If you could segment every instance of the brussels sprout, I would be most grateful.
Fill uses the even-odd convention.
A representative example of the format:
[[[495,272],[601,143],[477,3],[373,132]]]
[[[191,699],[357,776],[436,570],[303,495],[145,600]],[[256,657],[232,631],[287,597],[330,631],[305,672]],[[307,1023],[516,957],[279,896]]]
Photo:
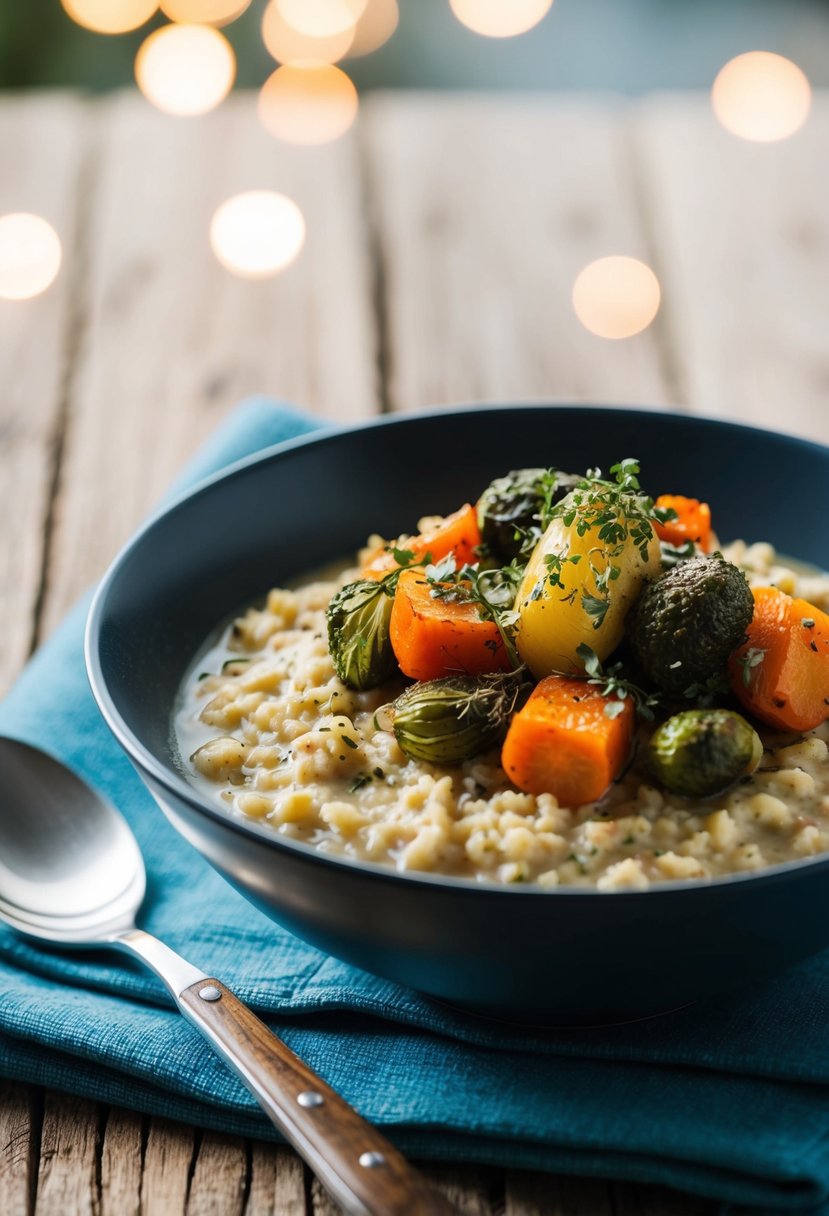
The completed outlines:
[[[647,676],[659,689],[668,694],[692,696],[700,686],[708,686],[712,680],[724,675],[729,655],[742,640],[754,614],[754,597],[743,573],[718,554],[702,555],[683,561],[644,588],[628,616],[627,631],[634,655]]]
[[[539,535],[538,516],[546,496],[550,492],[549,505],[556,503],[581,480],[579,476],[545,468],[528,468],[514,471],[491,482],[480,497],[477,507],[478,523],[484,543],[497,558],[508,562],[520,554],[525,533],[535,528]]]
[[[400,747],[408,757],[436,764],[458,764],[493,746],[503,737],[526,680],[526,673],[520,671],[476,676],[453,676],[415,684],[398,697],[391,707],[393,730]]]
[[[360,579],[341,588],[330,600],[327,610],[329,648],[338,677],[349,687],[358,690],[372,689],[383,683],[399,671],[390,640],[390,622],[393,600],[384,583],[366,579]]]
[[[744,718],[736,712],[720,709],[695,709],[682,712],[670,718],[659,727],[651,738],[646,755],[646,765],[652,776],[669,791],[688,797],[707,797],[721,792],[758,766],[764,750],[758,734]]]

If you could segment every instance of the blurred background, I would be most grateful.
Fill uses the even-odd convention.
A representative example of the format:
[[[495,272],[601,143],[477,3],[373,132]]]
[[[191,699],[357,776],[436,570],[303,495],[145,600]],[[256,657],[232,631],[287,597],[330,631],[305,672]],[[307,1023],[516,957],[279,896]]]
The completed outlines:
[[[481,37],[464,25],[445,0],[393,0],[376,8],[400,10],[394,34],[370,55],[351,60],[350,74],[359,88],[412,88],[596,89],[638,93],[652,89],[708,87],[724,61],[743,51],[760,48],[787,56],[799,64],[814,85],[829,85],[829,4],[824,0],[555,0],[554,20],[541,20],[519,38]],[[121,0],[73,0],[4,0],[0,7],[0,81],[5,88],[72,86],[103,90],[132,82],[135,54],[149,31],[168,20],[155,4],[138,1],[123,8],[156,12],[141,28],[112,38],[90,32],[68,17],[67,9],[94,25],[97,11],[118,10]],[[234,8],[242,14],[224,29],[236,53],[239,86],[259,86],[274,65],[262,41],[263,2],[238,0]],[[515,0],[514,9],[545,10],[550,5]],[[161,6],[173,14],[175,3]]]

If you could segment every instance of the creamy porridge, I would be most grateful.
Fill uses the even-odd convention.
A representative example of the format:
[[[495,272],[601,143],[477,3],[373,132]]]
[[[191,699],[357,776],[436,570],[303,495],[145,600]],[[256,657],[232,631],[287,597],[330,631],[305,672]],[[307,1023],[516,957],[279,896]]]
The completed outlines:
[[[721,794],[701,799],[678,796],[658,786],[641,761],[653,723],[638,724],[632,760],[600,799],[573,807],[562,805],[553,793],[518,790],[503,771],[499,744],[458,764],[442,765],[408,757],[398,744],[384,709],[411,682],[400,676],[364,692],[348,687],[337,677],[327,638],[326,608],[338,587],[358,576],[354,570],[292,590],[272,590],[263,608],[252,608],[232,624],[187,680],[175,721],[179,747],[194,781],[234,815],[265,822],[280,836],[308,843],[323,852],[390,865],[401,871],[435,872],[494,882],[595,887],[599,890],[644,889],[654,883],[750,871],[829,849],[829,722],[807,731],[785,732],[755,722],[764,746],[760,764]],[[735,543],[723,549],[723,556],[743,570],[752,586],[771,586],[829,611],[829,578],[789,566],[769,545]]]

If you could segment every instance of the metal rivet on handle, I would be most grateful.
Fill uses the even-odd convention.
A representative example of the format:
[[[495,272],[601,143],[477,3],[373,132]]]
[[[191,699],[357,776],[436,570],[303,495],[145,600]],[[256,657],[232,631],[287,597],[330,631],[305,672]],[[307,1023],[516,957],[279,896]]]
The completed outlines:
[[[385,1157],[382,1152],[374,1151],[365,1151],[359,1158],[359,1164],[365,1168],[376,1168],[386,1163]]]
[[[201,999],[211,1002],[218,1001],[222,996],[220,989],[214,985],[207,985],[200,989],[198,994]]]
[[[322,1105],[324,1101],[323,1095],[315,1091],[303,1091],[297,1097],[297,1101],[300,1106],[307,1108],[317,1107]]]

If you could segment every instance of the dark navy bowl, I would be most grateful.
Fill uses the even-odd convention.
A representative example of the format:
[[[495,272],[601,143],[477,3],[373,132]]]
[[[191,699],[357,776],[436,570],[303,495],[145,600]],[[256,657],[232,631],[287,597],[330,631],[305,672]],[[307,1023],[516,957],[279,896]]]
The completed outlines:
[[[487,1015],[554,1023],[624,1020],[667,1010],[789,965],[829,944],[829,855],[705,882],[670,882],[646,892],[599,893],[583,890],[503,887],[438,876],[398,873],[377,865],[337,859],[222,812],[189,783],[175,748],[171,718],[177,691],[188,667],[218,623],[274,586],[357,549],[372,530],[397,535],[426,513],[447,512],[476,497],[490,479],[514,467],[548,464],[579,470],[633,455],[641,459],[648,491],[688,493],[709,501],[720,537],[770,541],[784,553],[829,569],[829,533],[820,506],[829,484],[829,448],[752,428],[687,416],[598,407],[516,406],[469,408],[387,419],[268,450],[202,485],[152,520],[120,554],[103,581],[89,616],[86,663],[101,711],[170,821],[230,883],[281,924],[328,953],[456,1005]]]

